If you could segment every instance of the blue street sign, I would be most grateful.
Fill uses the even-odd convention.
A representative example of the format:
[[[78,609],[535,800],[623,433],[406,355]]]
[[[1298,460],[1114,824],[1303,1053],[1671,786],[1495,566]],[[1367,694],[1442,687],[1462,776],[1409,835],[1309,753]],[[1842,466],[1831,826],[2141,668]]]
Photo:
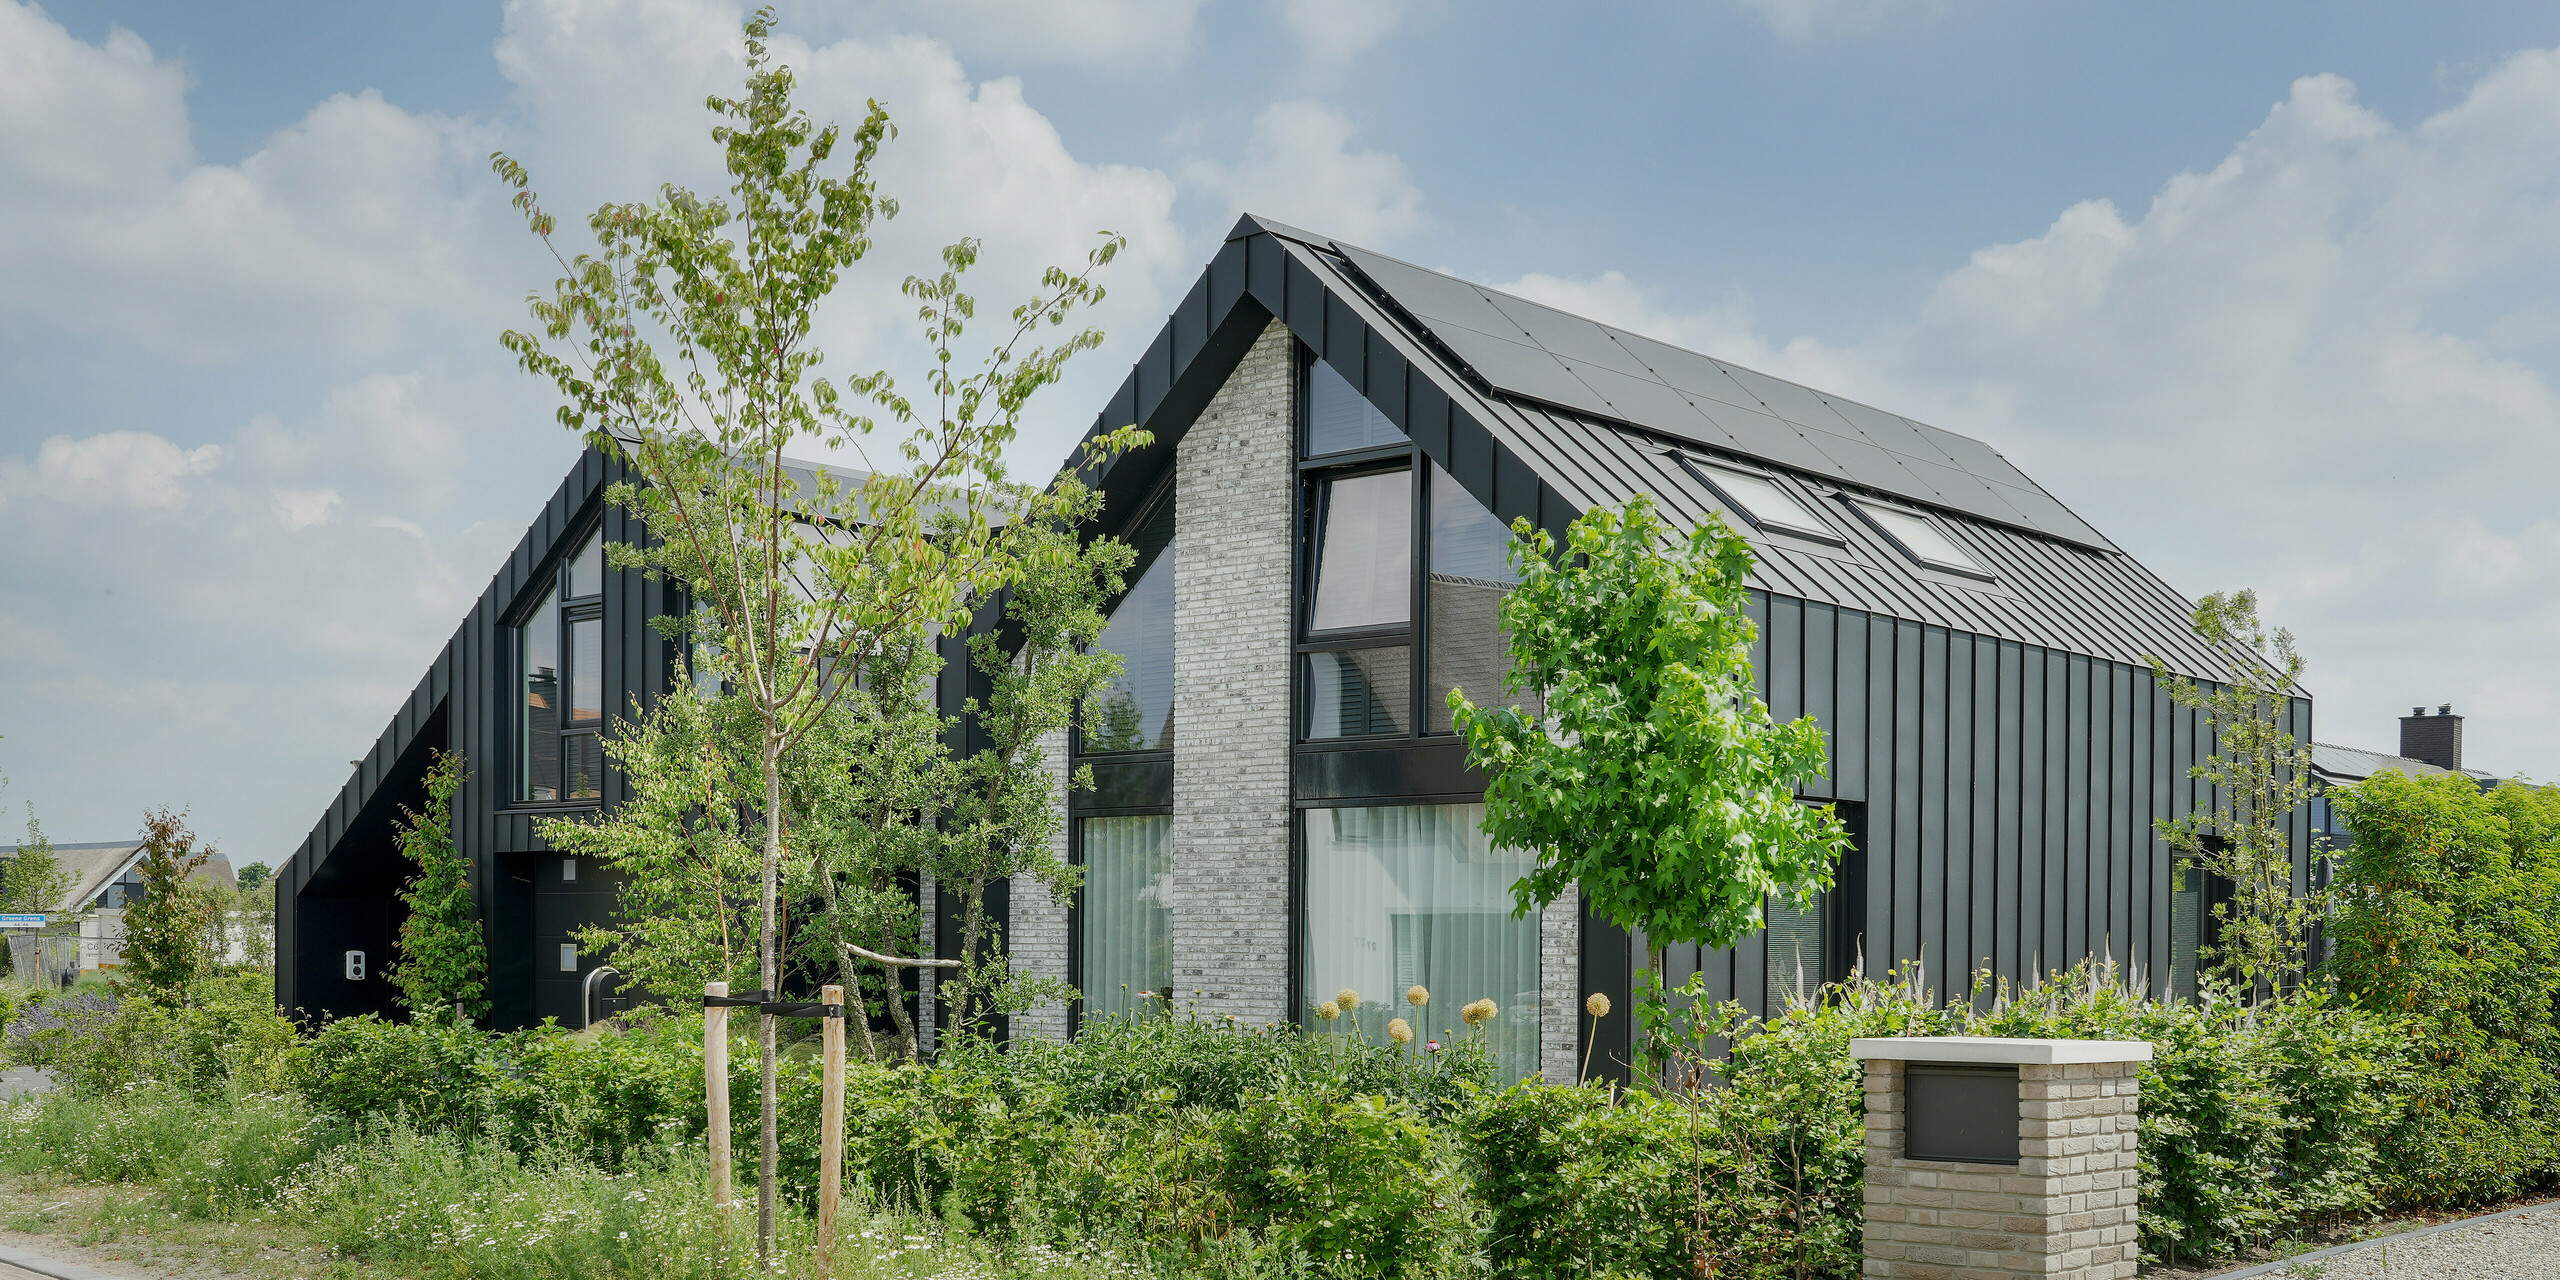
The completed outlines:
[[[45,913],[0,913],[0,929],[32,929],[44,927],[48,918]]]

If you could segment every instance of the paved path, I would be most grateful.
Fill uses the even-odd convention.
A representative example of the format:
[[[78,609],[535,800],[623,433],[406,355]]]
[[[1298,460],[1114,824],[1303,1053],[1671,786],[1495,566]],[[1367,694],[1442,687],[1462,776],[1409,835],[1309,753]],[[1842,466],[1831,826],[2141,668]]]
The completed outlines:
[[[2506,1280],[2560,1280],[2560,1205],[2545,1205],[2472,1219],[2324,1251],[2281,1262],[2224,1274],[2223,1280],[2262,1276],[2267,1280]]]
[[[0,1100],[12,1099],[31,1093],[51,1092],[56,1086],[50,1070],[25,1067],[0,1068]],[[0,1280],[15,1280],[15,1277],[0,1275]]]

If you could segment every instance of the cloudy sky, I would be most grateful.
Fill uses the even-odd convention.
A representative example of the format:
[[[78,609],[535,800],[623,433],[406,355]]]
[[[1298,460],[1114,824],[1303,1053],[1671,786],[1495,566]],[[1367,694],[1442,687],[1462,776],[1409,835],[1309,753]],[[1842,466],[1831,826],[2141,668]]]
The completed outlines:
[[[2097,4],[2026,0],[1716,0],[1596,6],[1457,0],[808,0],[784,5],[782,50],[820,116],[851,119],[876,97],[902,129],[880,170],[902,206],[825,329],[831,369],[909,368],[917,345],[894,285],[955,236],[986,238],[979,291],[1007,302],[1106,228],[1132,237],[1099,317],[1117,339],[1047,404],[1018,465],[1046,470],[1243,209],[1255,210],[1986,438],[2187,594],[2254,585],[2309,652],[2322,739],[2388,748],[2409,705],[2451,702],[2468,714],[2472,763],[2547,778],[2560,774],[2560,518],[2560,14],[2543,5],[2315,2]],[[495,339],[549,275],[486,168],[492,149],[522,157],[556,210],[718,181],[701,98],[736,83],[738,6],[718,0],[525,0],[431,5],[0,0],[0,763],[11,808],[32,800],[58,841],[123,837],[147,804],[183,804],[236,861],[275,861],[299,840],[576,453],[542,388],[512,369]]]

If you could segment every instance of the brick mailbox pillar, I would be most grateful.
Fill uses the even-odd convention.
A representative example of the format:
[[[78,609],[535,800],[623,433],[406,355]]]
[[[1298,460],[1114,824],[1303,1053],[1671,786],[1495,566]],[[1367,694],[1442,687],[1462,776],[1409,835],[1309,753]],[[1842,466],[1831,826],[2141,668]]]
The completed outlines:
[[[1945,1280],[2021,1276],[2130,1280],[2137,1272],[2139,1065],[2152,1057],[2149,1043],[1964,1037],[1855,1038],[1850,1053],[1865,1064],[1866,1156],[1863,1276],[1893,1280]]]

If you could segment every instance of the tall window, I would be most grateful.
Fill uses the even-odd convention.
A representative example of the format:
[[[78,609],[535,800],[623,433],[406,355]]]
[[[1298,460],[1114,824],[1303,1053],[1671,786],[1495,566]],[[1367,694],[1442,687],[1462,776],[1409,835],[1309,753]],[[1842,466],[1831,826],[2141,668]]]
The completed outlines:
[[[1172,980],[1172,868],[1169,754],[1175,742],[1174,689],[1175,494],[1168,485],[1125,535],[1137,553],[1124,594],[1096,645],[1121,657],[1123,669],[1111,685],[1085,701],[1075,742],[1077,754],[1094,768],[1095,790],[1076,794],[1075,851],[1085,873],[1077,904],[1075,981],[1083,997],[1080,1018],[1113,1017],[1161,1007]]]
[[[1081,820],[1080,839],[1085,876],[1082,889],[1080,989],[1084,996],[1083,1017],[1108,1017],[1161,1008],[1172,982],[1170,814],[1094,817]]]
[[[601,796],[602,760],[599,737],[604,721],[603,645],[601,607],[604,566],[600,536],[591,532],[569,559],[538,592],[538,601],[517,628],[517,655],[520,684],[517,799],[534,803],[595,799]]]
[[[1482,804],[1304,809],[1304,902],[1301,955],[1302,1019],[1308,1027],[1384,1041],[1388,1020],[1412,1017],[1419,1037],[1445,1039],[1467,1033],[1458,1013],[1467,1002],[1490,997],[1501,1010],[1487,1028],[1502,1079],[1515,1081],[1538,1071],[1539,920],[1513,917],[1512,885],[1535,865],[1530,854],[1492,847],[1481,831]],[[1347,989],[1359,994],[1359,1006],[1328,1026],[1312,1018],[1313,1007]],[[1404,995],[1417,984],[1429,990],[1430,1003],[1416,1016]]]
[[[1498,606],[1520,580],[1508,557],[1511,531],[1435,464],[1428,468],[1430,517],[1427,589],[1430,687],[1427,702],[1432,733],[1453,732],[1455,723],[1446,698],[1452,688],[1461,688],[1479,706],[1501,705],[1509,700],[1503,684],[1513,665],[1498,619]]]
[[[1765,1016],[1773,1020],[1793,1002],[1807,999],[1831,977],[1830,892],[1816,893],[1805,907],[1798,908],[1787,898],[1772,894],[1763,906],[1767,952],[1764,974]]]
[[[1173,663],[1175,554],[1173,495],[1169,489],[1132,531],[1130,539],[1139,556],[1132,566],[1132,582],[1097,642],[1097,647],[1121,656],[1123,669],[1111,685],[1089,700],[1083,711],[1081,751],[1091,753],[1171,749],[1174,735]]]

